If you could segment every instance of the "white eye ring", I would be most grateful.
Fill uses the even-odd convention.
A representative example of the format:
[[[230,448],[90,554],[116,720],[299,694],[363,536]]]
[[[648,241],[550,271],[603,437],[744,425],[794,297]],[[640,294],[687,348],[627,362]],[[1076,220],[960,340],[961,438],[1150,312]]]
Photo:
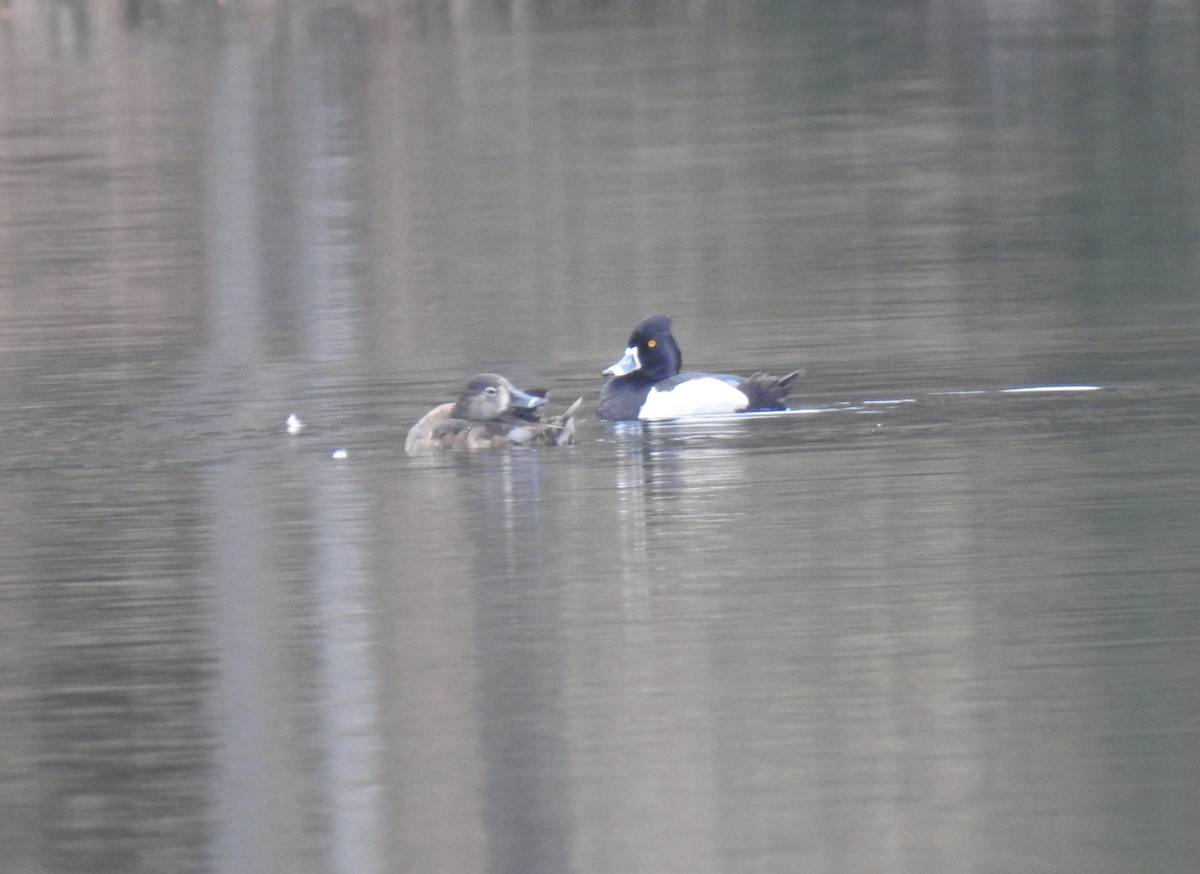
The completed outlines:
[[[489,396],[494,396],[497,392],[497,388],[494,386],[489,386],[484,389],[484,393]]]

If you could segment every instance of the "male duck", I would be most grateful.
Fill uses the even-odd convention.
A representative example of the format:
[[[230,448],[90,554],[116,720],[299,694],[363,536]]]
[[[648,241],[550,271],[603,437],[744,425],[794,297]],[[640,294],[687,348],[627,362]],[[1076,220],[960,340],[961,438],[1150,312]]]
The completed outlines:
[[[544,421],[540,421],[540,408],[547,402],[543,394],[522,391],[501,375],[486,373],[473,376],[454,401],[440,405],[423,416],[408,432],[405,451],[413,454],[441,450],[467,450],[522,446],[564,445],[572,442],[575,428],[573,417],[583,402],[580,397],[561,414]]]
[[[603,371],[604,375],[613,377],[602,390],[597,409],[599,418],[614,420],[661,420],[698,415],[784,409],[783,401],[799,370],[780,377],[759,373],[749,377],[704,373],[681,373],[682,354],[671,330],[671,321],[667,316],[657,315],[643,320],[634,330],[622,359]]]

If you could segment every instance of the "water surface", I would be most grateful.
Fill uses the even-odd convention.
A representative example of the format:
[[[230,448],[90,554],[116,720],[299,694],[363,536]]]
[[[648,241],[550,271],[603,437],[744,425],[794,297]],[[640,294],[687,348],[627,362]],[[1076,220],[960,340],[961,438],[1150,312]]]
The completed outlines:
[[[0,839],[13,872],[1195,871],[1200,863],[1200,713],[1198,400],[1200,74],[1194,13],[1163,3],[1080,18],[1073,7],[801,4],[787,12],[737,4],[455,6],[455,15],[364,5],[43,3],[18,5],[0,28],[0,435],[5,449],[0,497]],[[731,372],[804,369],[788,414],[616,427],[586,418],[572,449],[407,458],[406,427],[480,369],[549,389],[555,409],[582,394],[590,407],[635,322],[653,312],[671,313],[689,366]]]

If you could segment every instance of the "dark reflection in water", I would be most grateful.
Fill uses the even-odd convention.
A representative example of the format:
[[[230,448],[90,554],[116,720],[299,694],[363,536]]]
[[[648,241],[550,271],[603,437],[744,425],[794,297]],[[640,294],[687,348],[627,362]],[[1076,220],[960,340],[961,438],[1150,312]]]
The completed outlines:
[[[481,737],[485,780],[483,816],[491,853],[506,871],[569,870],[569,789],[565,767],[566,716],[561,700],[565,646],[557,619],[562,615],[561,580],[545,554],[546,545],[562,541],[561,519],[555,519],[553,497],[543,494],[541,469],[533,462],[495,465],[491,460],[466,475],[467,493],[459,518],[466,520],[465,541],[470,543],[475,586],[470,598],[476,613],[474,634],[479,651],[478,706],[485,725],[492,727]]]
[[[1194,9],[1121,3],[1082,17],[1073,4],[607,4],[43,3],[0,5],[0,89],[0,595],[0,844],[11,872],[122,871],[1195,871],[1200,863],[1197,496],[1200,66]],[[408,424],[483,369],[594,404],[600,376],[639,318],[671,312],[690,367],[734,371],[806,369],[789,414],[615,427],[587,419],[571,449],[410,459],[401,450]]]

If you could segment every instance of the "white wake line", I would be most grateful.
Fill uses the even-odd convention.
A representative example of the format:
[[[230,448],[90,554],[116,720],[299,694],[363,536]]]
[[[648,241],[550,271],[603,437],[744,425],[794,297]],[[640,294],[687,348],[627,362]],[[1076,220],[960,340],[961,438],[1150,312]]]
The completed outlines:
[[[1033,393],[1074,392],[1088,392],[1101,390],[1102,386],[1088,385],[1052,385],[1048,386],[1038,386],[1016,387],[999,390],[1002,394]]]
[[[995,390],[995,393],[1004,394],[1047,393],[1087,392],[1103,390],[1103,386],[1081,384],[1077,385],[1051,385],[1014,387]],[[929,396],[978,396],[990,394],[992,391],[981,389],[965,390],[937,391],[929,392]]]
[[[901,397],[888,399],[869,399],[856,403],[847,402],[832,406],[787,408],[783,410],[701,415],[651,422],[646,424],[664,425],[709,422],[741,421],[752,418],[779,418],[789,416],[854,411],[865,412],[864,407],[909,404],[918,402],[918,398]],[[977,396],[991,394],[1023,394],[1089,392],[1103,390],[1101,385],[1054,385],[1014,387],[996,390],[962,390],[929,392],[928,396]]]
[[[752,411],[736,413],[725,413],[705,414],[672,419],[647,421],[643,423],[655,426],[692,423],[727,422],[741,421],[752,418],[776,418],[799,415],[809,415],[845,411],[848,407],[808,407],[804,408],[788,408],[781,410]]]

